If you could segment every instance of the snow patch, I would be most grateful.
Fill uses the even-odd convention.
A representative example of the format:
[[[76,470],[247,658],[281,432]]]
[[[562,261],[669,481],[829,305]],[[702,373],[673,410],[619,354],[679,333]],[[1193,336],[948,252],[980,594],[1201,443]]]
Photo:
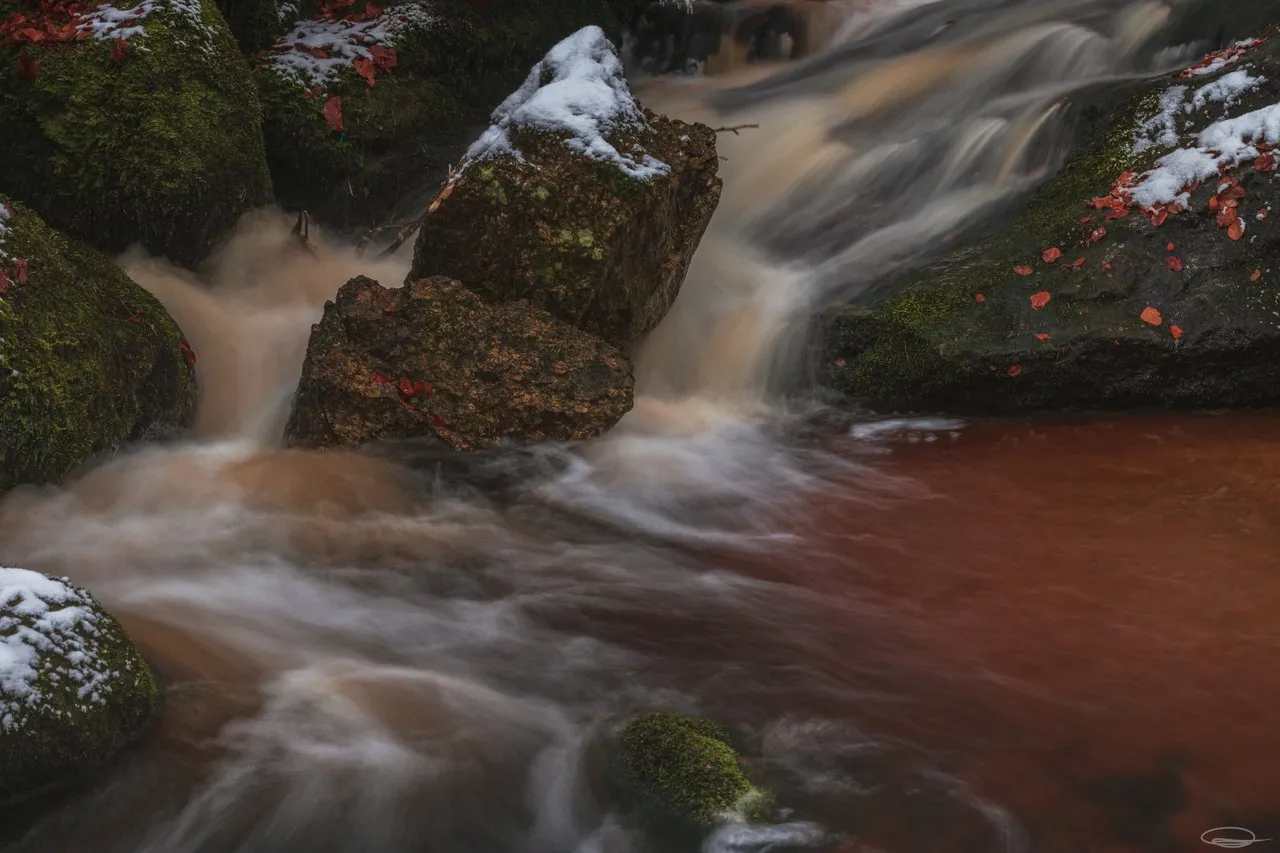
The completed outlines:
[[[198,31],[201,36],[201,48],[207,52],[215,36],[214,31],[204,22],[202,4],[197,0],[143,0],[139,5],[124,9],[108,4],[102,4],[82,16],[82,21],[78,26],[78,30],[90,32],[95,39],[103,40],[128,39],[144,33],[142,22],[156,11],[170,10]],[[180,39],[175,38],[175,43],[184,44]]]
[[[40,686],[41,675],[62,689],[71,686],[83,704],[102,704],[110,690],[109,681],[118,674],[104,667],[96,654],[96,641],[103,619],[101,612],[88,594],[61,580],[23,569],[0,567],[0,731],[9,732],[19,729],[28,710],[48,711]],[[61,658],[67,662],[51,672],[41,660],[52,656]]]
[[[1239,100],[1242,95],[1257,88],[1266,78],[1254,77],[1246,69],[1240,69],[1224,75],[1220,78],[1197,89],[1190,102],[1184,107],[1184,112],[1191,113],[1201,110],[1210,103],[1219,103],[1225,106],[1230,106]]]
[[[8,255],[4,250],[4,245],[8,230],[8,223],[12,214],[10,209],[6,203],[0,202],[0,259],[7,259]]]
[[[587,26],[557,44],[534,66],[523,85],[494,111],[492,124],[466,152],[465,164],[505,155],[524,159],[511,140],[511,132],[518,127],[553,134],[568,133],[566,144],[574,151],[593,159],[611,163],[633,179],[646,180],[669,173],[670,167],[636,146],[636,158],[621,154],[605,137],[620,130],[643,131],[649,129],[643,113],[626,83],[621,62],[612,44],[598,26]]]
[[[1144,122],[1135,130],[1133,143],[1131,147],[1133,153],[1137,154],[1156,147],[1176,147],[1179,141],[1176,114],[1183,104],[1187,90],[1187,86],[1174,86],[1165,91],[1160,98],[1158,111],[1156,115]]]
[[[392,47],[405,33],[425,29],[437,20],[421,3],[411,2],[389,8],[376,18],[362,21],[309,19],[298,22],[292,31],[277,41],[265,56],[268,66],[282,75],[295,79],[305,87],[323,86],[357,59],[371,59],[370,46]]]

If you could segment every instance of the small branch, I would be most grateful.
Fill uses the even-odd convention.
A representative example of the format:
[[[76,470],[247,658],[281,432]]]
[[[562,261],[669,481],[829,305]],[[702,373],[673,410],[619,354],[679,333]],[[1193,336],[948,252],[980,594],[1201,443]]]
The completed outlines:
[[[366,246],[380,235],[393,229],[397,232],[393,242],[376,256],[380,260],[390,257],[411,237],[421,228],[427,216],[435,212],[443,201],[449,197],[460,173],[452,165],[448,167],[446,182],[424,213],[415,219],[399,224],[390,224],[369,229],[362,236],[356,246],[357,256],[362,257]]]
[[[714,133],[731,132],[736,135],[740,135],[739,131],[745,129],[759,129],[759,123],[751,123],[734,126],[727,126],[712,129]]]
[[[313,254],[318,254],[318,249],[309,239],[309,215],[307,211],[303,210],[299,214],[296,222],[292,230],[292,234],[296,237],[303,247]]]

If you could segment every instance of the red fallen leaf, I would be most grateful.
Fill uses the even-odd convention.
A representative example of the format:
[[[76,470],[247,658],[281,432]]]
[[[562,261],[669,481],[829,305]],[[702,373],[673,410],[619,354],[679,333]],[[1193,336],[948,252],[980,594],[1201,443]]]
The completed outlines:
[[[24,79],[33,80],[37,79],[39,71],[39,63],[24,50],[15,60],[14,65],[14,71],[17,77]]]
[[[16,263],[15,273],[18,284],[25,285],[28,283],[28,259],[18,259]]]
[[[184,338],[180,340],[180,348],[184,357],[189,365],[194,366],[197,360],[196,355],[187,340]]]
[[[1062,251],[1056,247],[1045,249],[1042,253],[1042,260],[1046,263],[1052,263],[1059,259],[1062,255]]]
[[[396,385],[401,394],[411,397],[416,395],[413,383],[406,377],[402,377]]]
[[[1019,364],[1012,365],[1006,370],[1006,374],[1011,377],[1016,377],[1021,375],[1023,369]]]
[[[0,296],[4,296],[10,287],[11,283],[10,279],[2,272],[0,272]]]
[[[368,18],[375,18],[382,14],[382,7],[370,2],[365,4],[364,15]]]
[[[1131,171],[1124,171],[1117,179],[1114,186],[1118,187],[1127,184],[1137,176],[1135,172]]]
[[[1236,241],[1240,240],[1242,238],[1244,231],[1243,223],[1237,218],[1228,226],[1227,233],[1231,240]]]
[[[324,88],[318,84],[311,87],[305,91],[306,96],[314,99],[318,99],[324,96],[325,92]]]
[[[1238,200],[1243,199],[1246,195],[1246,191],[1238,183],[1234,178],[1223,182],[1229,185],[1223,190],[1218,193],[1223,199],[1230,200]]]
[[[1250,282],[1257,282],[1262,277],[1262,272],[1260,268],[1255,268],[1255,270],[1251,273],[1250,278]]]
[[[1235,208],[1231,207],[1224,207],[1217,215],[1216,220],[1219,227],[1226,228],[1238,220],[1238,214]]]
[[[1163,225],[1167,219],[1168,215],[1167,209],[1161,208],[1162,209],[1152,211],[1149,215],[1150,220],[1155,228]]]
[[[387,47],[379,45],[373,45],[369,49],[373,63],[379,70],[387,71],[396,67],[397,63],[397,55],[395,47]]]
[[[1107,236],[1107,228],[1100,226],[1092,231],[1086,241],[1086,245],[1090,245],[1098,242]]]
[[[1101,269],[1105,272],[1110,272],[1112,269],[1112,265],[1108,262],[1104,261],[1101,265]]]
[[[323,117],[332,129],[339,132],[343,130],[342,109],[342,100],[341,96],[330,96],[325,102],[322,111]]]
[[[1072,268],[1077,270],[1083,267],[1086,263],[1086,257],[1081,257],[1072,263]]]
[[[446,423],[442,417],[438,415],[432,415],[431,418],[433,425],[439,428],[446,428]]]
[[[1079,220],[1079,221],[1086,224],[1091,222],[1091,217],[1087,216],[1083,217]]]
[[[1255,169],[1259,171],[1272,171],[1275,167],[1275,157],[1273,153],[1268,152],[1260,155],[1255,159],[1254,164]]]
[[[125,59],[127,48],[127,43],[125,39],[121,38],[117,38],[113,41],[110,53],[110,57],[111,61],[117,64],[122,64]]]
[[[367,86],[372,87],[375,82],[375,78],[374,65],[371,59],[362,58],[358,58],[353,61],[353,66],[357,74],[366,82]]]
[[[835,367],[841,368],[845,367],[847,363],[844,358],[838,358],[833,362]]]
[[[1046,341],[1050,339],[1051,335],[1048,333],[1036,333],[1035,336],[1037,340],[1042,341]]]
[[[373,382],[377,384],[383,384],[385,385],[392,384],[390,380],[384,375],[378,372],[374,372],[371,377]]]
[[[304,51],[314,58],[321,59],[325,59],[329,58],[327,50],[321,47],[307,47]]]
[[[1166,265],[1171,271],[1178,272],[1182,271],[1183,267],[1183,261],[1177,256],[1171,255],[1166,257]]]
[[[38,43],[44,41],[45,35],[42,31],[32,28],[24,28],[14,32],[12,38],[16,41],[27,41],[33,43]]]
[[[1104,219],[1104,221],[1109,221],[1129,216],[1130,210],[1127,208],[1117,208],[1112,210]]]
[[[1042,291],[1034,294],[1030,298],[1030,302],[1032,310],[1039,310],[1045,307],[1051,301],[1051,294],[1047,291]]]
[[[1215,193],[1215,195],[1211,196],[1208,203],[1208,207],[1211,213],[1212,212],[1216,211],[1219,207],[1220,202],[1218,197]]]
[[[1175,245],[1173,242],[1169,242],[1166,247],[1167,252],[1173,252],[1175,249]]]
[[[984,294],[979,292],[975,294],[974,298],[976,303],[983,303],[987,300]]]
[[[1256,217],[1259,221],[1264,220],[1268,217],[1269,213],[1267,209],[1263,208],[1257,212]]]
[[[1015,265],[1012,270],[1018,275],[1022,277],[1030,276],[1034,271],[1032,267],[1028,265]]]
[[[1149,324],[1159,326],[1163,321],[1161,313],[1153,307],[1147,306],[1141,313],[1140,318],[1145,322]]]
[[[1179,326],[1175,325],[1170,325],[1170,332],[1172,336],[1175,340],[1181,339],[1183,335],[1183,330]]]
[[[435,390],[429,383],[424,380],[418,380],[413,383],[413,389],[415,394],[429,397],[435,395]]]

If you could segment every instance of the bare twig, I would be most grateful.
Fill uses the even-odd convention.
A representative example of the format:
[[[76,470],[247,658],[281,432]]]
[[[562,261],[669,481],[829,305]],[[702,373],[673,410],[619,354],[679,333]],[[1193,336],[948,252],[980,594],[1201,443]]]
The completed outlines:
[[[733,126],[726,126],[713,129],[713,133],[727,132],[731,132],[736,135],[740,135],[739,131],[745,129],[759,129],[759,123],[751,123],[749,124],[745,124]]]
[[[303,247],[315,255],[318,251],[317,247],[309,240],[309,215],[307,211],[303,210],[299,214],[296,222],[292,230],[292,234],[296,237]]]
[[[449,165],[445,184],[423,214],[413,220],[398,224],[390,224],[369,229],[363,234],[356,247],[358,256],[363,256],[364,248],[381,234],[394,229],[396,233],[393,242],[377,255],[377,259],[384,259],[392,255],[411,237],[421,228],[426,217],[437,210],[442,202],[449,197],[461,172],[456,170],[454,166]]]

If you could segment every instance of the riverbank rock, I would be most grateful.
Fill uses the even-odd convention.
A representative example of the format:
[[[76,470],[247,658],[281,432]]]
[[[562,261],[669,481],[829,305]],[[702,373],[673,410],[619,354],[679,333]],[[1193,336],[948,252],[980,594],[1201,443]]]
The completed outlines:
[[[496,110],[493,124],[469,150],[464,168],[448,185],[423,222],[414,253],[413,276],[440,274],[460,279],[495,300],[529,299],[563,320],[624,347],[658,324],[676,298],[694,253],[719,200],[721,188],[714,132],[703,125],[692,125],[645,113],[631,95],[614,48],[599,28],[589,26],[557,45],[530,73],[523,86]]]
[[[616,30],[618,25],[606,0],[561,0],[539,4],[520,0],[403,0],[386,5],[357,0],[353,3],[326,3],[259,55],[256,75],[265,107],[268,156],[278,199],[287,207],[308,209],[318,221],[340,231],[387,224],[398,206],[405,219],[417,215],[471,140],[482,131],[493,108],[516,86],[536,60],[562,37],[591,22]]]
[[[102,763],[149,724],[159,705],[159,692],[146,663],[120,626],[87,592],[61,580],[23,569],[0,567],[0,802],[33,794],[50,786],[71,782]]]
[[[176,433],[190,426],[196,403],[195,357],[176,324],[159,303],[98,252],[61,236],[24,207],[0,199],[0,493],[19,483],[55,483],[92,456],[113,452],[123,443]]]
[[[743,771],[738,754],[730,745],[728,733],[712,721],[663,713],[652,713],[634,719],[623,728],[619,741],[619,760],[624,782],[636,792],[643,803],[688,828],[704,832],[731,817],[750,823],[767,822],[776,810],[773,797],[752,784]]]
[[[477,449],[497,443],[587,439],[605,432],[631,408],[633,387],[630,363],[623,354],[600,339],[558,321],[545,312],[524,302],[491,305],[455,281],[439,277],[411,281],[396,290],[361,276],[345,283],[313,329],[287,434],[291,447],[355,447],[377,439],[435,438],[459,449]]]
[[[1276,146],[1280,145],[1280,39],[1236,43],[1153,85],[1113,89],[1083,113],[1081,141],[1061,172],[1038,191],[1018,220],[928,266],[889,296],[850,306],[829,319],[824,356],[825,380],[849,397],[881,409],[942,409],[983,413],[1035,409],[1167,406],[1195,408],[1272,405],[1280,401],[1280,244]]]
[[[245,211],[270,199],[271,192],[261,132],[261,113],[249,69],[212,0],[156,0],[128,10],[71,2],[49,2],[32,11],[14,0],[0,0],[0,150],[0,190],[30,206],[55,227],[104,251],[117,252],[136,242],[178,263],[192,265],[202,259]]]

